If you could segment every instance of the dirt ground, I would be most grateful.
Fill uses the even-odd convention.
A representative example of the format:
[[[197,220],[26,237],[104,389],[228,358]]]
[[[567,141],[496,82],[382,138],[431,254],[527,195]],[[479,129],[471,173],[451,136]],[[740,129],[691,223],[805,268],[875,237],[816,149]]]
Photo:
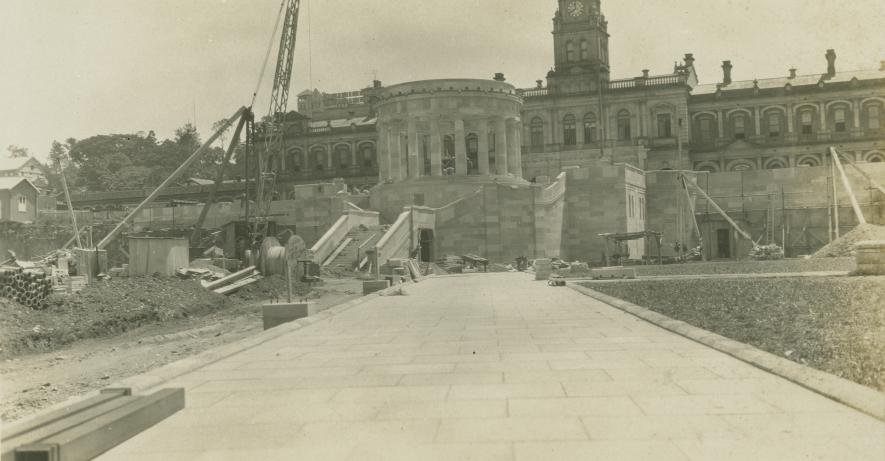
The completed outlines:
[[[657,280],[622,283],[584,283],[588,288],[619,298],[690,324],[757,347],[766,351],[885,392],[885,277],[816,277],[812,278],[716,279]]]
[[[201,301],[183,299],[174,304],[182,308],[164,311],[166,315],[155,315],[152,306],[137,305],[132,299],[116,303],[131,314],[129,323],[120,315],[111,322],[92,322],[106,306],[79,309],[83,316],[52,316],[51,310],[29,317],[21,313],[15,322],[33,321],[35,316],[44,323],[43,329],[56,328],[68,333],[51,336],[69,340],[20,342],[15,354],[6,347],[8,337],[4,334],[4,360],[0,365],[0,409],[3,421],[12,421],[70,397],[104,387],[110,383],[133,376],[221,345],[237,341],[261,331],[262,327],[260,305],[276,295],[285,296],[284,283],[279,279],[269,279],[229,298],[219,298],[197,286],[197,291],[186,287],[182,290],[170,290],[169,295],[192,292],[201,296]],[[351,278],[328,278],[322,287],[299,291],[325,309],[361,296],[361,281]],[[141,293],[132,293],[131,298],[163,299],[163,295],[146,297]],[[72,318],[81,317],[86,319],[78,326]],[[9,333],[11,321],[7,321],[3,333]],[[97,323],[102,329],[89,328]],[[116,294],[119,286],[110,291]],[[66,321],[68,329],[61,328]],[[106,316],[114,317],[109,310]]]

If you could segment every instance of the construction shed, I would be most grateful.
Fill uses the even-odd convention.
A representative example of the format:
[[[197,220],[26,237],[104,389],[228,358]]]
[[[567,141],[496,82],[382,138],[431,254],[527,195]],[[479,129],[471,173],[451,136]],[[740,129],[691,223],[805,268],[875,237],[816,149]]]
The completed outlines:
[[[129,237],[129,276],[136,276],[158,274],[166,276],[174,276],[177,269],[189,266],[189,241],[185,238],[151,237]]]

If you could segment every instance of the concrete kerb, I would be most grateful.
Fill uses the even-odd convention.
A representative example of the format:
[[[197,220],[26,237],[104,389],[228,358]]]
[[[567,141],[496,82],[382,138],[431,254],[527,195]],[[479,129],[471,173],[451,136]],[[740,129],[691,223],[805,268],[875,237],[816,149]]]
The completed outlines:
[[[331,307],[313,316],[304,318],[258,333],[250,337],[205,351],[197,355],[168,364],[143,374],[134,376],[109,384],[102,388],[130,388],[133,395],[149,392],[176,378],[258,346],[285,335],[322,321],[332,321],[335,316],[376,298],[388,295],[407,284],[399,285]],[[58,410],[100,394],[100,389],[88,393],[75,396],[41,410],[33,414],[7,424],[11,427],[18,426],[50,412]]]
[[[819,394],[881,420],[885,421],[885,394],[851,381],[805,366],[756,348],[671,318],[634,304],[618,299],[579,285],[568,285],[574,290],[665,329],[729,355],[765,371],[772,373]]]

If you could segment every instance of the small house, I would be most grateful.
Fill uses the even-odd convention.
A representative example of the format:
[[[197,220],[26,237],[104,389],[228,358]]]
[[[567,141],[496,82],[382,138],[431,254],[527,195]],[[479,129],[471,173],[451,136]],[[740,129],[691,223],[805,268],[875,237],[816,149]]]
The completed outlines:
[[[36,221],[37,215],[37,206],[38,188],[29,180],[23,177],[0,177],[0,222],[10,222],[31,223]]]
[[[47,179],[41,163],[33,157],[23,157],[13,158],[0,156],[0,177],[4,177],[23,178],[27,179],[37,186],[42,187],[47,184]]]

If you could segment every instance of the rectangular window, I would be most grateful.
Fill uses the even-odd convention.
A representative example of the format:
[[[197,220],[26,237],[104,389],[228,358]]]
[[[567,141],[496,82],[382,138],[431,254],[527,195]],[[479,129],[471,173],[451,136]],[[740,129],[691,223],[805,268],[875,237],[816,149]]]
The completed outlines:
[[[26,196],[22,195],[21,195],[19,196],[18,197],[18,211],[21,212],[27,212],[28,210],[28,201]]]
[[[596,128],[595,121],[584,121],[584,144],[590,144],[596,142]]]
[[[771,114],[768,119],[768,129],[770,137],[776,137],[780,136],[781,128],[781,119],[779,114]]]
[[[880,130],[880,107],[877,105],[873,105],[868,108],[868,128],[871,130]]]
[[[812,119],[813,115],[811,111],[806,111],[801,113],[801,133],[804,135],[809,135],[813,134],[813,123]]]
[[[713,137],[713,130],[712,119],[708,118],[702,118],[699,123],[700,133],[700,137],[702,141],[710,141]]]
[[[846,114],[844,109],[837,109],[834,114],[835,124],[835,132],[846,132]]]
[[[672,135],[671,118],[670,114],[657,114],[657,120],[658,138],[670,138]]]

